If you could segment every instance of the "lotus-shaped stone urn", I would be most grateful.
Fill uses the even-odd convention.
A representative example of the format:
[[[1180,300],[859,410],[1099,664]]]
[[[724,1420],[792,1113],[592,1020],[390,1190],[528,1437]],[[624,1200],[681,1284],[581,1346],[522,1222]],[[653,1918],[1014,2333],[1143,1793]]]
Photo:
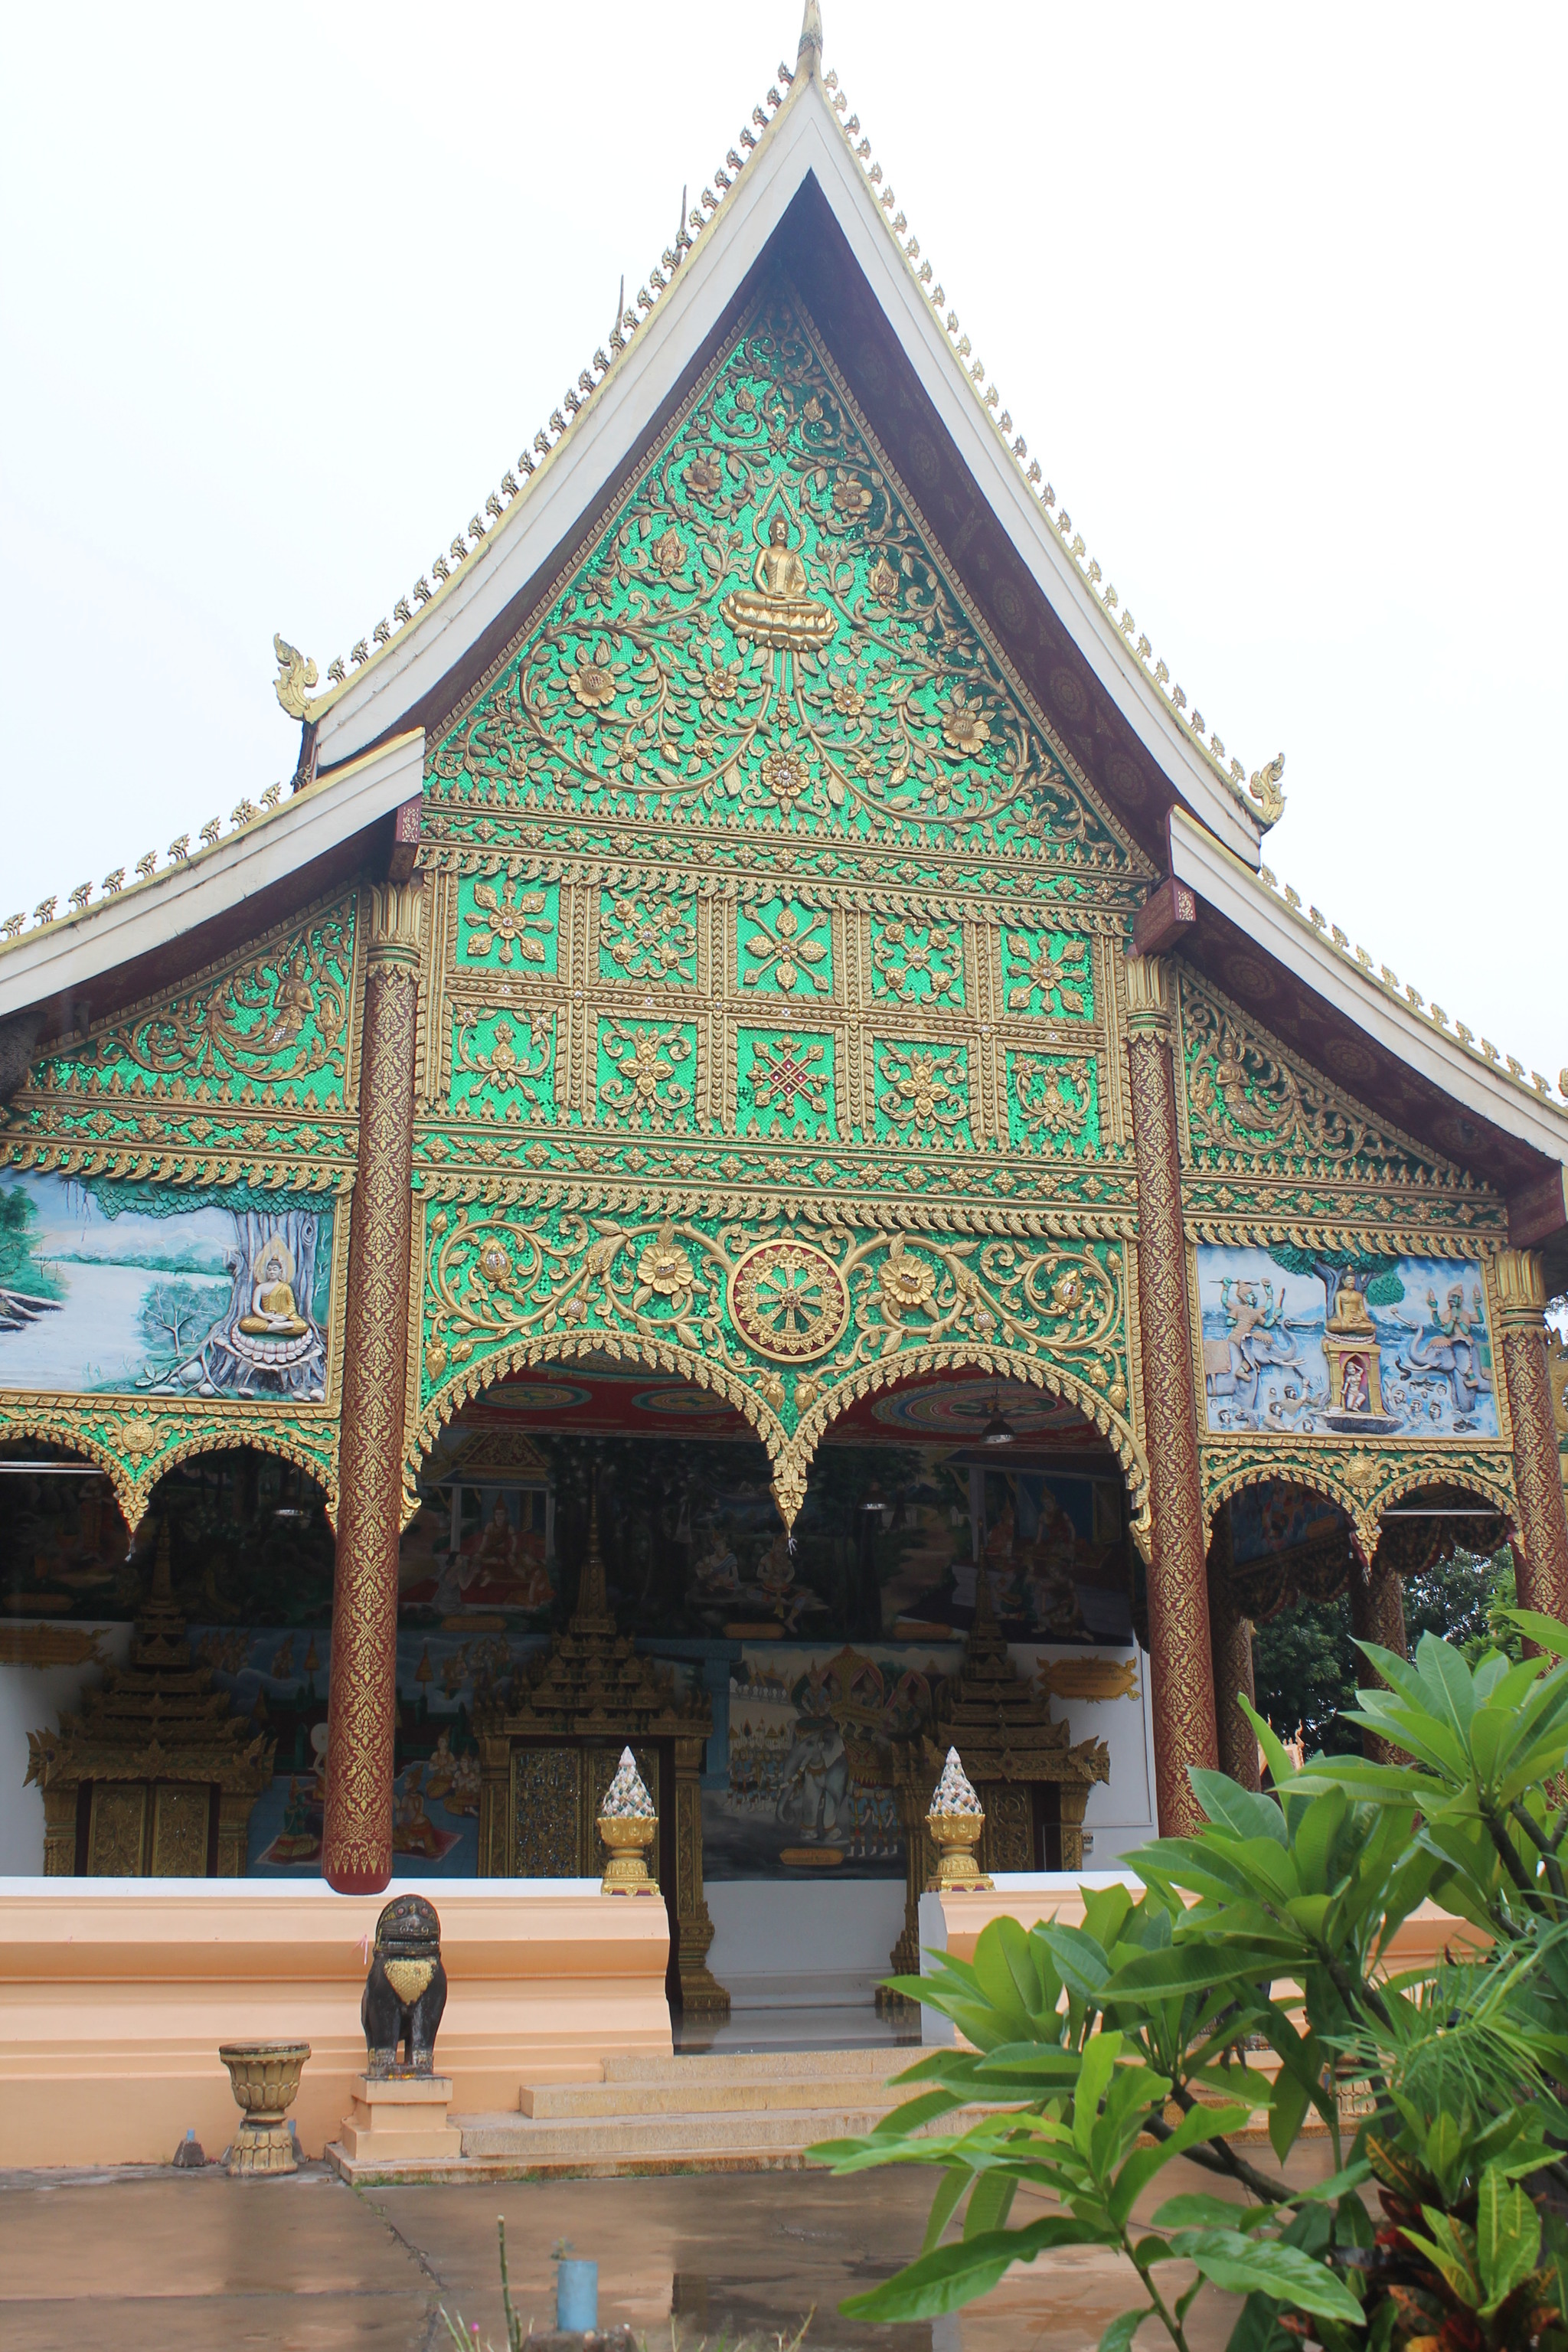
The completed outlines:
[[[651,1798],[640,1778],[629,1746],[623,1749],[618,1769],[603,1801],[597,1819],[597,1829],[609,1855],[602,1880],[602,1892],[608,1895],[655,1896],[658,1890],[648,1871],[646,1857],[657,1832],[658,1820]]]
[[[938,1869],[930,1891],[940,1893],[990,1890],[994,1882],[978,1865],[975,1853],[986,1821],[977,1794],[963,1770],[955,1747],[950,1748],[925,1821],[938,1853]]]
[[[221,2044],[218,2054],[229,2072],[234,2095],[244,2117],[224,2160],[226,2172],[232,2177],[294,2173],[299,2168],[285,2118],[298,2091],[303,2065],[311,2056],[310,2045],[298,2042],[261,2042]]]

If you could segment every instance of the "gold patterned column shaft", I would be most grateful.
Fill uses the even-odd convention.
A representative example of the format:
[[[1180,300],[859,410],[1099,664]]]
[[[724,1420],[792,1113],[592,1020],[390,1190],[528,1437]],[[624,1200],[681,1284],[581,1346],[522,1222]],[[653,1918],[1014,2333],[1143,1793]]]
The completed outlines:
[[[329,1706],[329,1736],[322,1873],[339,1892],[379,1892],[390,1879],[392,1861],[396,1615],[412,1214],[412,1159],[421,893],[417,884],[368,889],[371,933],[363,1001],[358,1160],[351,1223]]]
[[[1500,1252],[1495,1263],[1502,1360],[1513,1433],[1515,1481],[1520,1517],[1519,1601],[1521,1606],[1568,1622],[1568,1519],[1547,1368],[1544,1281],[1540,1258],[1535,1253],[1510,1250]]]
[[[1163,1835],[1194,1831],[1203,1818],[1188,1778],[1190,1767],[1216,1768],[1217,1744],[1206,1570],[1170,1022],[1163,972],[1156,958],[1128,958],[1128,1055],[1138,1187],[1138,1265],[1144,1400],[1152,1526],[1152,1557],[1148,1580],[1151,1677],[1159,1828]]]

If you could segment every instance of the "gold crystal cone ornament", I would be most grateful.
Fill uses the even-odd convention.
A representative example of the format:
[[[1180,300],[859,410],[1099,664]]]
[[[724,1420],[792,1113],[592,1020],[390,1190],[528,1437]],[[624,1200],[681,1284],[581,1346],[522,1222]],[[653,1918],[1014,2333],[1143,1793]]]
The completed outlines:
[[[648,1871],[646,1856],[657,1832],[658,1820],[650,1796],[639,1775],[629,1746],[624,1748],[617,1771],[605,1794],[597,1820],[598,1832],[609,1856],[602,1879],[602,1892],[607,1895],[655,1896],[658,1890]]]
[[[975,1790],[963,1771],[956,1748],[950,1748],[925,1822],[938,1853],[937,1871],[928,1891],[939,1893],[989,1890],[994,1884],[990,1876],[978,1867],[977,1850],[986,1820]]]

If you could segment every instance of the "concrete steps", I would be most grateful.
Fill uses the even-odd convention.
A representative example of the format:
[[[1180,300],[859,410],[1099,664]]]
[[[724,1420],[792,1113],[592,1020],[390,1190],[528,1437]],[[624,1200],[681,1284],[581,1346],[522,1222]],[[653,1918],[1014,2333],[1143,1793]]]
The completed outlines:
[[[886,2079],[909,2063],[899,2051],[875,2050],[841,2053],[747,2053],[605,2060],[602,2084],[524,2084],[520,2102],[521,2116],[538,2122],[682,2116],[755,2115],[779,2111],[873,2110],[878,2116],[910,2094],[885,2090]]]
[[[462,2157],[434,2164],[353,2168],[355,2181],[405,2179],[445,2180],[620,2176],[685,2171],[789,2169],[803,2167],[806,2148],[821,2140],[867,2133],[913,2091],[889,2088],[887,2080],[912,2063],[919,2051],[883,2046],[876,2049],[609,2058],[601,2083],[525,2083],[517,2111],[451,2116],[461,2135]],[[945,2122],[944,2128],[961,2127],[974,2117],[964,2110]]]

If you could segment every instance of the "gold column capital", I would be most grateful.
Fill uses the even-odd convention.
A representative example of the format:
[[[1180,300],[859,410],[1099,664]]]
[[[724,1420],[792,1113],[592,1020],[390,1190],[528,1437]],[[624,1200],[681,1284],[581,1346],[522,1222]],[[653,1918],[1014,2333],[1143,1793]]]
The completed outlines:
[[[421,877],[417,876],[406,883],[388,882],[370,885],[367,891],[369,922],[368,940],[368,963],[373,971],[401,968],[417,971],[420,959],[425,895]]]
[[[1504,1328],[1536,1328],[1542,1324],[1547,1299],[1542,1261],[1538,1252],[1508,1248],[1499,1251],[1493,1262],[1500,1325]]]
[[[1127,1026],[1130,1036],[1149,1035],[1167,1037],[1171,1030],[1172,991],[1165,961],[1158,956],[1128,954],[1124,960],[1128,1008]]]

